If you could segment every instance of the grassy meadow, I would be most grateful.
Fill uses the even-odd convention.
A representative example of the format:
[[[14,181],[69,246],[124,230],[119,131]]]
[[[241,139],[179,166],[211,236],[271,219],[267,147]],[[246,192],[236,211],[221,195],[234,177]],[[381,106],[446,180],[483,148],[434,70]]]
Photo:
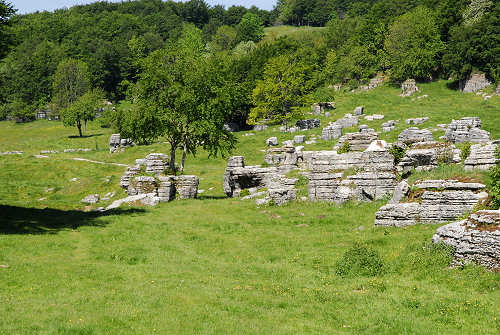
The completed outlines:
[[[222,179],[227,159],[209,159],[203,152],[187,160],[186,173],[200,175],[200,188],[205,191],[195,200],[176,201],[153,207],[125,207],[99,215],[79,201],[88,194],[116,192],[115,200],[127,195],[119,187],[119,180],[126,167],[95,162],[130,164],[152,152],[170,152],[166,143],[129,148],[123,153],[109,154],[108,141],[112,130],[99,127],[97,122],[91,123],[85,138],[78,138],[76,128],[64,128],[60,122],[38,121],[25,124],[0,122],[0,152],[22,150],[24,155],[0,155],[0,334],[61,334],[66,335],[125,334],[500,334],[500,274],[475,266],[450,269],[451,250],[429,244],[437,226],[421,225],[405,228],[374,228],[374,214],[384,202],[346,204],[342,206],[298,201],[282,207],[256,206],[254,202],[226,198],[222,190]],[[500,97],[496,96],[487,101],[478,96],[449,90],[443,81],[419,85],[420,93],[410,98],[399,97],[399,88],[384,86],[368,92],[338,94],[337,107],[329,118],[321,117],[322,126],[352,111],[359,105],[365,106],[365,114],[384,114],[384,121],[361,121],[380,132],[382,122],[399,119],[395,132],[381,133],[380,139],[394,141],[402,130],[408,127],[404,119],[427,116],[431,119],[419,127],[432,127],[465,116],[479,116],[494,139],[500,139]],[[276,135],[280,141],[292,139],[294,134],[280,134],[276,125],[263,132],[238,132],[239,143],[233,154],[244,156],[248,165],[261,164],[265,154],[265,139]],[[342,256],[357,242],[380,255],[375,274],[338,273],[339,266],[349,262]],[[415,175],[410,178],[445,177],[463,173],[461,167],[442,166],[434,171]],[[49,158],[35,158],[43,150],[63,150],[67,148],[91,148],[89,152],[48,154]],[[330,150],[335,143],[318,140],[316,144],[306,145],[305,150]],[[302,133],[320,137],[321,128]],[[474,173],[475,177],[488,181],[485,174]],[[443,131],[435,131],[436,138],[443,135]],[[110,201],[93,206],[106,206]]]

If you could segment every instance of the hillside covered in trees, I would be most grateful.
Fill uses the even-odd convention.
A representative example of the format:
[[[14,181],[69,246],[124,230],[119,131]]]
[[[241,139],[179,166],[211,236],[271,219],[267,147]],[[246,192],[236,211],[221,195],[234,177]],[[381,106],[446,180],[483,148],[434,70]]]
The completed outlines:
[[[137,83],[145,69],[147,56],[176,44],[190,24],[203,45],[199,53],[212,57],[220,77],[216,82],[230,94],[224,104],[226,111],[224,121],[234,121],[243,124],[271,118],[276,114],[276,104],[281,104],[283,116],[314,100],[331,99],[333,92],[326,87],[339,83],[350,89],[356,88],[382,71],[394,84],[410,78],[425,81],[439,78],[466,79],[473,71],[482,71],[493,82],[500,81],[500,3],[490,0],[281,0],[271,12],[255,8],[210,6],[202,0],[179,2],[155,0],[142,0],[117,3],[101,2],[48,12],[17,15],[9,2],[1,0],[0,43],[2,48],[0,66],[0,118],[33,119],[36,110],[45,108],[58,112],[68,108],[69,104],[58,103],[54,81],[60,64],[72,58],[83,64],[87,89],[98,89],[99,94],[114,102],[125,101],[134,102],[137,95]],[[299,26],[305,25],[323,27],[306,33],[262,40],[265,28],[281,24]],[[279,74],[283,74],[286,87],[301,86],[284,103],[278,92],[282,88],[271,80]],[[120,128],[116,114],[109,123]],[[152,136],[142,134],[144,139]]]

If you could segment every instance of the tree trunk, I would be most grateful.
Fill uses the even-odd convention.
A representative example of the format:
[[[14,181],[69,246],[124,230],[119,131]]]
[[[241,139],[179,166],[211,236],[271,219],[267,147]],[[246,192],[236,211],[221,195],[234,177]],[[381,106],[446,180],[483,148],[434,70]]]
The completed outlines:
[[[183,153],[181,163],[181,165],[180,169],[181,173],[183,172],[186,158],[187,154],[188,144],[188,135],[186,134],[184,138],[183,149]]]
[[[176,145],[173,143],[171,143],[170,160],[170,168],[171,172],[175,174],[175,161],[176,149]]]
[[[86,134],[87,130],[87,126],[86,128],[87,122],[86,118],[85,120],[84,118],[84,131]]]
[[[77,127],[79,132],[79,136],[81,137],[83,136],[82,131],[82,126],[80,120],[78,120],[77,123]]]

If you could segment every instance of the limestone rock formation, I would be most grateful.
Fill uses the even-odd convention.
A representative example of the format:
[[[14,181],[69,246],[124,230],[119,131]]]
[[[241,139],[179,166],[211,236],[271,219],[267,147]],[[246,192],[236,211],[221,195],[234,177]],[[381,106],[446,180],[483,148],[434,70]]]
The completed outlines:
[[[449,224],[438,228],[436,233],[431,240],[435,243],[441,242],[454,247],[454,255],[452,265],[456,266],[468,263],[477,263],[491,269],[500,269],[500,211],[488,211],[484,210],[471,214],[468,219]]]
[[[174,177],[174,182],[175,188],[178,194],[180,199],[193,199],[197,197],[199,182],[199,177],[194,175],[183,175]]]
[[[134,146],[133,140],[129,139],[122,139],[120,134],[112,134],[110,138],[110,153],[114,153],[120,150],[122,152],[128,147]]]
[[[99,194],[92,194],[87,196],[83,199],[81,201],[82,203],[91,204],[95,204],[99,202],[100,198]]]
[[[414,127],[412,127],[407,129],[400,133],[398,137],[398,141],[407,145],[410,145],[414,143],[421,142],[430,142],[434,141],[432,134],[432,132],[426,129],[419,130],[421,129]]]
[[[394,120],[390,120],[388,121],[383,123],[382,126],[382,130],[383,132],[387,132],[391,131],[395,129],[396,122]]]
[[[378,114],[374,114],[372,115],[366,115],[364,118],[369,121],[380,120],[384,119],[385,116],[383,115]]]
[[[470,147],[470,154],[465,160],[464,164],[465,170],[472,170],[474,169],[487,170],[494,166],[500,160],[496,156],[496,151],[499,145],[491,142],[484,145],[480,144],[475,144]]]
[[[302,130],[307,130],[316,128],[320,127],[320,120],[318,119],[308,119],[304,120],[298,120],[296,123],[296,127]]]
[[[268,129],[268,126],[267,125],[259,124],[257,125],[255,125],[253,129],[253,130],[257,132],[259,131],[263,131]]]
[[[335,102],[320,102],[312,105],[311,108],[313,109],[314,115],[319,115],[325,113],[326,110],[331,110],[335,108]]]
[[[406,123],[410,125],[417,125],[422,124],[430,119],[428,118],[430,117],[423,117],[419,118],[411,118],[406,120]]]
[[[481,129],[481,121],[479,117],[465,117],[459,120],[454,120],[449,124],[445,134],[447,140],[453,143],[469,142],[480,143],[485,143],[490,141],[490,133],[486,131]]]
[[[401,88],[402,91],[401,96],[406,97],[410,96],[416,92],[418,92],[419,91],[415,80],[413,79],[409,79],[402,83]]]
[[[301,144],[305,142],[305,137],[306,139],[305,135],[297,135],[293,137],[295,138],[294,139],[293,141],[297,144]]]
[[[322,130],[322,139],[326,141],[327,140],[337,139],[338,138],[342,136],[342,127],[340,124],[334,123],[329,123],[329,125]]]
[[[460,163],[461,159],[460,157],[461,151],[454,146],[446,143],[434,142],[418,142],[412,144],[410,148],[406,150],[404,155],[397,167],[399,173],[401,174],[409,172],[413,169],[420,171],[428,171],[435,168],[440,164],[444,164]]]
[[[349,128],[357,125],[358,123],[358,117],[352,115],[348,113],[349,114],[345,114],[343,118],[338,119],[338,120],[334,122],[339,125],[343,128]]]
[[[352,151],[362,151],[367,149],[372,142],[378,140],[378,134],[374,132],[359,132],[357,133],[349,133],[341,137],[336,145],[335,144],[334,150],[340,149],[345,141],[349,142],[351,152]]]
[[[147,155],[143,162],[143,166],[144,165],[146,169],[146,173],[150,173],[159,174],[164,173],[169,167],[169,158],[167,155],[160,153],[152,153]],[[141,161],[137,162],[140,166]]]
[[[363,115],[364,110],[364,106],[359,106],[355,108],[354,113],[355,116],[359,116]]]
[[[278,141],[277,137],[271,137],[266,140],[266,144],[269,146],[276,146],[278,145]]]
[[[485,185],[478,183],[468,183],[455,180],[426,180],[415,183],[413,187],[417,190],[409,194],[410,202],[390,203],[380,208],[376,215],[375,226],[394,226],[399,227],[418,224],[419,223],[428,224],[441,223],[455,220],[473,209],[480,201],[485,199],[489,195],[484,191]]]
[[[492,84],[487,78],[486,78],[484,73],[475,73],[471,75],[465,80],[460,81],[459,86],[461,91],[468,93],[470,93],[478,91],[483,89]]]

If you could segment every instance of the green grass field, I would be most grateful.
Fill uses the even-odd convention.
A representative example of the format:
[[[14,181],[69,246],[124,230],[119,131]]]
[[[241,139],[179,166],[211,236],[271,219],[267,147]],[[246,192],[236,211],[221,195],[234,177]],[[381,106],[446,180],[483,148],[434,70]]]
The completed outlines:
[[[109,131],[91,123],[86,138],[75,138],[76,128],[65,128],[58,122],[38,121],[26,124],[0,123],[0,151],[23,150],[25,155],[0,156],[0,334],[380,334],[498,334],[500,330],[500,275],[475,266],[449,269],[450,250],[429,244],[437,226],[423,225],[406,228],[374,228],[374,214],[384,202],[354,203],[338,206],[321,203],[295,202],[282,207],[257,207],[254,202],[226,198],[221,188],[226,159],[208,159],[204,153],[188,160],[186,173],[200,175],[200,188],[206,191],[196,200],[175,201],[154,207],[127,207],[102,215],[87,210],[80,200],[88,194],[117,191],[116,199],[126,196],[119,186],[119,179],[125,167],[72,160],[77,157],[101,162],[129,164],[151,152],[170,152],[165,143],[134,147],[113,155],[108,154]],[[476,95],[459,93],[446,88],[446,81],[419,85],[424,99],[398,97],[399,89],[386,86],[367,92],[337,95],[337,108],[329,119],[321,118],[323,125],[353,111],[355,106],[365,105],[365,114],[385,114],[384,121],[363,122],[380,131],[381,122],[400,119],[395,131],[380,136],[392,142],[406,126],[404,118],[429,116],[430,120],[420,127],[430,127],[466,116],[481,116],[484,128],[500,139],[500,97],[485,101]],[[381,271],[375,275],[339,276],[336,264],[356,242],[377,251],[382,260]],[[277,136],[281,141],[293,138],[293,134],[281,134],[275,125],[262,133],[241,132],[234,155],[244,155],[247,164],[262,164],[266,137]],[[410,178],[446,177],[462,172],[461,167],[442,166],[435,171],[416,175]],[[62,150],[66,148],[92,148],[91,152],[51,154],[49,158],[34,158],[42,150]],[[331,149],[335,143],[318,141],[304,150]],[[321,128],[303,133],[320,135]],[[486,181],[485,174],[474,174]]]

